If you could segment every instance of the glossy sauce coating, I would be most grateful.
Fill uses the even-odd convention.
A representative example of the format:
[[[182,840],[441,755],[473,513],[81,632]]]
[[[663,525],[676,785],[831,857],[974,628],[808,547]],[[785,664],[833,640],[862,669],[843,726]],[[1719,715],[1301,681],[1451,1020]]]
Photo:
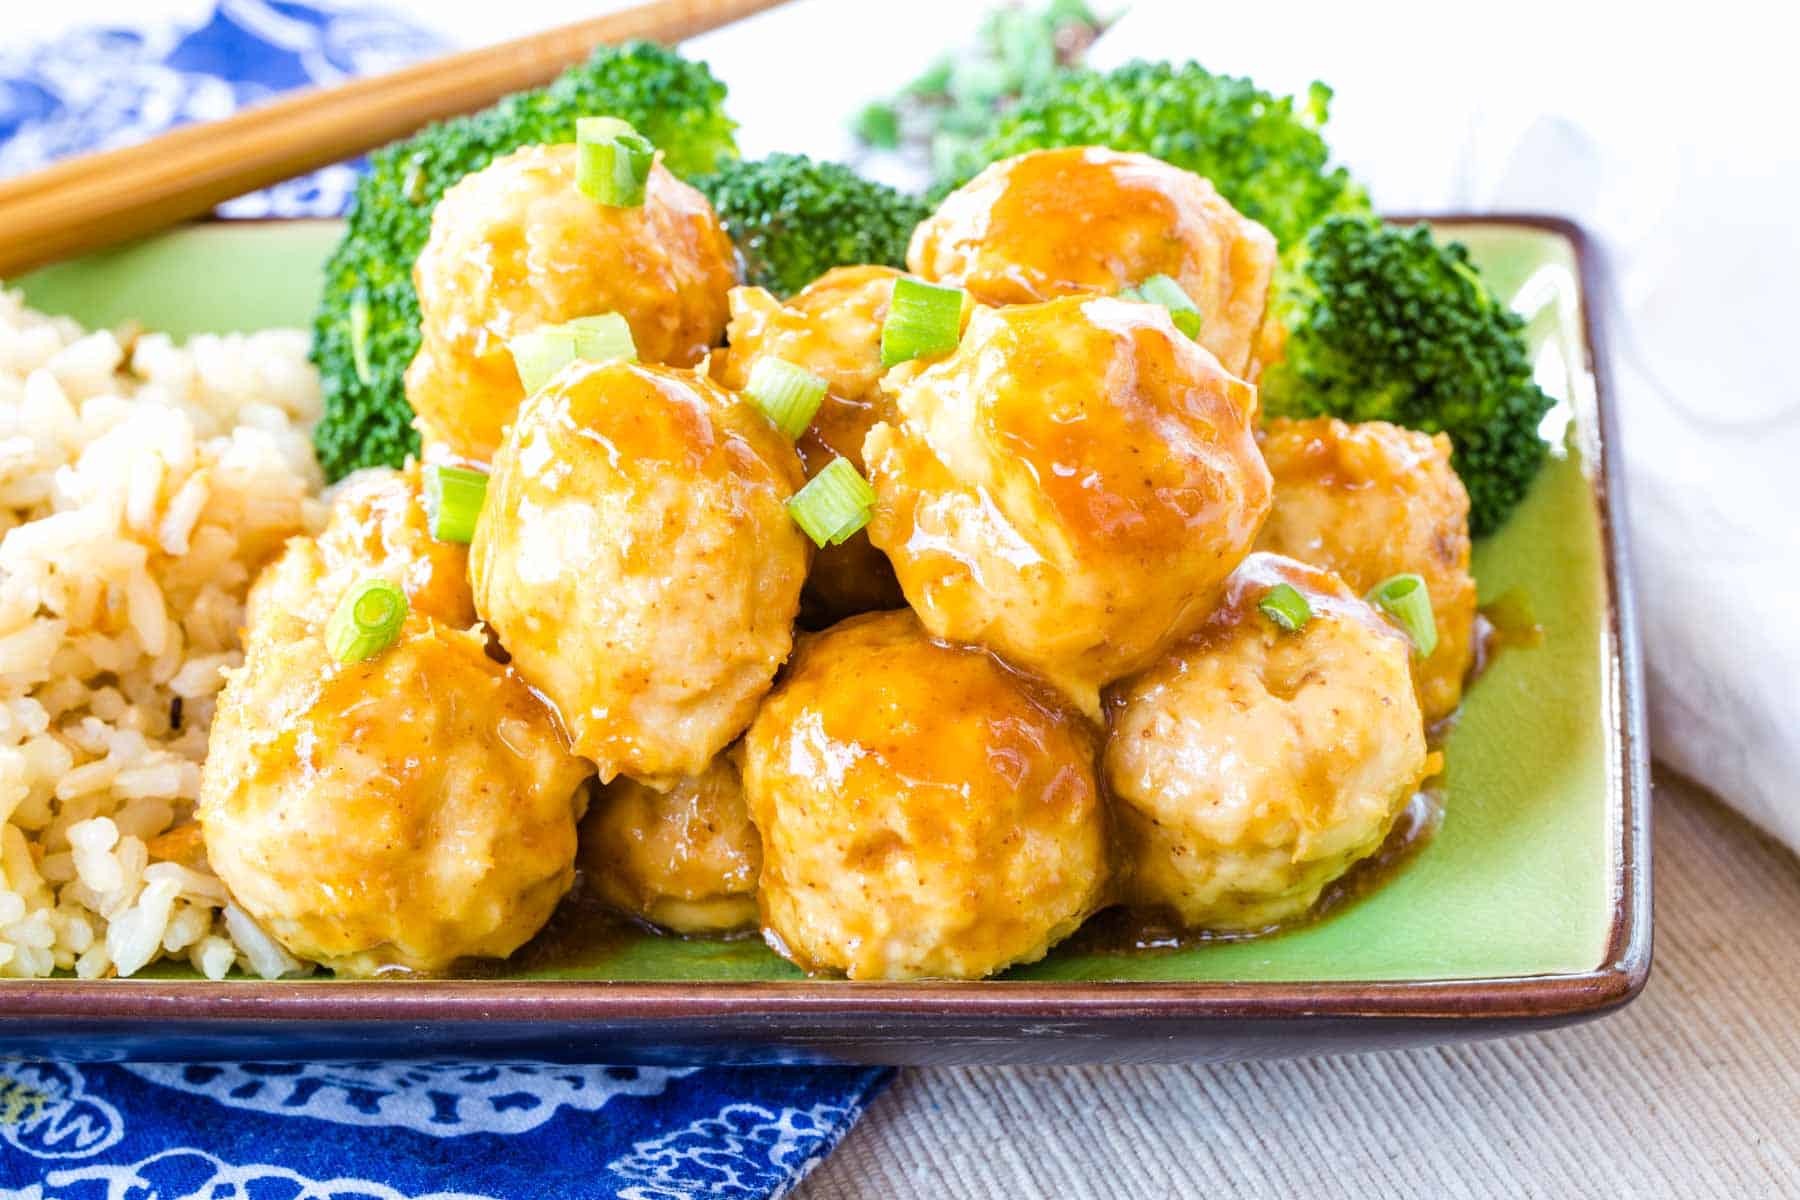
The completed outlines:
[[[1408,430],[1383,422],[1348,424],[1328,417],[1297,421],[1278,418],[1267,423],[1259,438],[1275,484],[1273,507],[1257,546],[1336,572],[1360,595],[1397,573],[1418,573],[1426,582],[1438,631],[1438,646],[1428,658],[1413,657],[1413,673],[1427,723],[1436,722],[1456,710],[1472,662],[1477,590],[1471,572],[1467,493],[1450,464],[1451,445],[1448,437]]]
[[[892,560],[906,597],[930,631],[949,640],[984,645],[1056,684],[1089,714],[1098,714],[1098,688],[1143,667],[1207,616],[1224,579],[1248,551],[1269,505],[1269,477],[1249,429],[1255,391],[1223,370],[1212,356],[1174,328],[1160,306],[1076,296],[1043,304],[976,312],[955,354],[933,365],[895,368],[897,420],[874,428],[864,448],[878,500],[869,536]]]
[[[283,605],[304,607],[310,618],[325,621],[345,588],[359,580],[377,576],[395,584],[406,594],[410,607],[452,628],[467,628],[477,620],[467,576],[467,546],[434,539],[422,491],[422,467],[410,461],[404,469],[368,468],[345,479],[336,490],[326,526],[315,542],[287,552],[303,559],[316,552],[319,562],[304,569],[321,571],[317,585],[303,590],[277,584],[281,568],[265,573],[250,594],[248,624],[258,624],[256,611],[265,588],[283,591]]]
[[[705,197],[656,164],[650,173],[642,206],[617,207],[598,204],[577,188],[575,145],[529,146],[499,159],[450,188],[435,208],[430,239],[413,269],[422,315],[422,345],[406,376],[407,393],[426,441],[442,443],[456,456],[481,463],[491,459],[524,394],[506,342],[520,333],[583,316],[616,311],[627,319],[641,360],[691,366],[719,341],[727,320],[727,295],[736,277],[735,252]]]
[[[1076,147],[1031,152],[993,164],[946,199],[936,212],[915,230],[908,253],[909,268],[926,279],[957,284],[990,305],[1031,303],[1076,294],[1111,294],[1161,273],[1173,277],[1204,314],[1200,340],[1234,374],[1243,375],[1265,307],[1276,256],[1275,240],[1263,227],[1235,211],[1204,178],[1151,157],[1095,147]]]
[[[603,782],[621,773],[659,781],[698,773],[745,728],[788,652],[811,547],[784,508],[804,477],[793,449],[765,418],[708,378],[677,369],[616,362],[572,364],[524,404],[497,458],[470,554],[476,608],[496,632],[518,671],[554,705],[576,751],[598,764]]]
[[[623,776],[600,788],[581,828],[581,861],[594,891],[616,909],[660,927],[681,934],[712,934],[754,927],[757,915],[755,893],[761,858],[760,840],[750,821],[736,765],[728,752],[717,757],[700,775],[681,778],[664,792]]]
[[[416,612],[408,618],[396,643],[367,661],[345,664],[329,655],[319,629],[266,593],[257,628],[247,640],[245,666],[230,675],[212,728],[198,812],[209,862],[242,907],[291,952],[351,975],[392,968],[439,972],[463,957],[505,957],[538,931],[573,881],[577,829],[589,765],[568,753],[545,708],[517,677],[488,657],[479,633],[449,629]]]
[[[1411,644],[1333,575],[1272,554],[1257,553],[1232,574],[1222,604],[1199,632],[1110,696],[1111,720],[1104,761],[1127,864],[1123,891],[1130,904],[1171,912],[1190,929],[1257,932],[1306,913],[1328,883],[1378,848],[1434,763],[1407,668]],[[1294,586],[1310,603],[1313,617],[1297,632],[1285,632],[1257,610],[1262,598],[1280,582]]]
[[[868,430],[891,410],[879,386],[882,373],[880,338],[898,271],[881,266],[854,266],[833,269],[783,303],[761,288],[733,289],[727,352],[714,357],[715,375],[730,388],[743,389],[757,361],[765,355],[783,359],[823,377],[830,389],[814,421],[796,445],[809,479],[836,457],[843,457],[863,471],[862,445]],[[887,559],[860,533],[840,545],[824,547],[816,554],[804,599],[804,616],[810,623],[823,624],[860,612],[899,607],[904,601]]]
[[[1090,727],[985,653],[934,643],[909,612],[859,616],[803,641],[789,672],[761,709],[743,744],[744,787],[765,854],[759,893],[766,938],[780,952],[810,971],[840,971],[855,979],[980,978],[1012,964],[1037,960],[1102,903],[1108,875],[1108,850]]]

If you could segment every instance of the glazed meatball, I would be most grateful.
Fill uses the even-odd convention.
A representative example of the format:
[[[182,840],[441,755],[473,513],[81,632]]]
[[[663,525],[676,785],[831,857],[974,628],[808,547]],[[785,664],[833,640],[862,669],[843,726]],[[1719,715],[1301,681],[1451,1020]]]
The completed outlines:
[[[1424,776],[1433,768],[1408,670],[1410,643],[1333,574],[1260,552],[1247,559],[1230,580],[1223,605],[1197,634],[1110,696],[1112,721],[1103,762],[1127,861],[1126,897],[1134,905],[1171,912],[1189,928],[1255,932],[1306,913],[1327,883],[1378,848]],[[1257,608],[1270,589],[1282,582],[1296,588],[1310,604],[1312,617],[1298,632],[1285,632]]]
[[[423,614],[411,613],[396,643],[366,661],[345,664],[330,656],[319,626],[291,613],[265,592],[258,630],[247,640],[245,665],[228,678],[211,732],[198,814],[210,863],[239,904],[291,952],[353,975],[395,968],[437,972],[466,957],[503,957],[537,933],[572,882],[584,780],[592,768],[566,751],[546,709],[517,677],[488,657],[478,632],[448,629]],[[297,583],[301,574],[290,564],[286,578]]]
[[[714,934],[755,927],[757,913],[755,893],[761,858],[761,843],[750,821],[736,765],[723,754],[697,776],[683,777],[664,792],[621,775],[599,791],[581,828],[581,860],[596,892],[616,909],[680,934]]]
[[[1469,499],[1450,463],[1451,445],[1445,434],[1429,435],[1381,422],[1347,424],[1333,418],[1271,420],[1260,438],[1275,485],[1273,507],[1257,546],[1337,573],[1360,595],[1397,573],[1416,573],[1424,579],[1432,602],[1439,640],[1431,656],[1413,659],[1413,673],[1426,722],[1435,722],[1456,710],[1471,662],[1477,593],[1470,571]]]
[[[1204,315],[1199,339],[1232,374],[1243,375],[1265,307],[1276,257],[1276,244],[1270,232],[1232,209],[1207,179],[1148,156],[1092,146],[1030,152],[992,165],[944,200],[937,212],[915,229],[907,257],[910,268],[924,278],[963,286],[982,302],[995,305],[1029,303],[1075,294],[1112,293],[1161,273],[1175,279]]]
[[[1093,735],[1085,722],[985,653],[933,642],[909,612],[859,616],[803,641],[787,676],[762,707],[743,744],[744,788],[765,851],[759,895],[766,937],[775,949],[810,971],[841,971],[853,979],[978,978],[1041,957],[1101,904],[1107,881],[1107,840],[1095,771]]]
[[[782,358],[826,379],[830,389],[812,425],[796,446],[809,478],[840,455],[863,471],[862,445],[867,432],[888,410],[878,384],[883,373],[879,341],[898,271],[878,266],[853,266],[831,270],[782,304],[762,288],[738,288],[731,293],[730,352],[714,359],[719,378],[732,388],[743,389],[757,361],[766,356]],[[864,611],[899,607],[904,602],[889,562],[861,532],[844,543],[823,548],[816,554],[803,599],[803,621],[816,627]]]
[[[603,783],[621,772],[654,782],[698,773],[745,728],[788,652],[811,547],[784,507],[804,478],[795,451],[763,416],[708,378],[671,368],[614,362],[572,364],[525,402],[496,459],[470,553],[476,608],[497,634],[520,673],[554,705],[577,753],[597,763]]]
[[[413,271],[421,309],[422,345],[406,376],[406,392],[427,443],[443,443],[456,457],[489,462],[522,398],[522,387],[507,342],[518,334],[583,316],[615,311],[627,319],[641,360],[685,366],[697,363],[722,336],[736,270],[734,249],[705,198],[658,164],[651,168],[642,205],[620,208],[598,204],[577,188],[575,145],[531,146],[496,160],[447,191],[434,211],[430,238]]]
[[[898,417],[871,430],[864,450],[878,500],[869,535],[892,560],[905,595],[931,633],[956,642],[982,644],[1054,683],[1090,714],[1098,715],[1098,687],[1143,667],[1206,618],[1222,582],[1249,550],[1269,504],[1269,477],[1249,427],[1254,390],[1222,369],[1212,355],[1179,332],[1159,306],[1074,296],[1040,305],[977,311],[954,355],[922,369],[908,363],[891,373]]]
[[[467,628],[477,620],[467,576],[467,546],[433,539],[422,494],[421,468],[410,461],[404,469],[368,468],[346,478],[335,491],[326,526],[316,538],[295,538],[253,584],[247,600],[246,629],[252,635],[279,624],[264,619],[264,608],[271,605],[292,617],[322,626],[346,588],[363,579],[377,576],[395,584],[406,594],[410,608],[452,628]]]

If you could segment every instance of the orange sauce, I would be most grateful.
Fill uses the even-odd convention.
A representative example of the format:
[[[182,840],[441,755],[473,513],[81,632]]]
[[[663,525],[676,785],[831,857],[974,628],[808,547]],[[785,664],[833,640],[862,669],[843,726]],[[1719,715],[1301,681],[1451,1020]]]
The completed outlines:
[[[1544,628],[1534,617],[1528,599],[1521,590],[1514,587],[1478,610],[1474,624],[1472,663],[1464,684],[1465,690],[1481,677],[1501,652],[1514,648],[1531,648],[1541,645],[1544,639]]]
[[[1381,847],[1326,887],[1313,907],[1300,917],[1255,930],[1219,932],[1183,930],[1168,913],[1124,908],[1110,908],[1089,919],[1058,951],[1094,954],[1148,954],[1167,953],[1207,944],[1264,939],[1316,924],[1371,894],[1397,875],[1429,842],[1441,824],[1444,810],[1440,795],[1429,786],[1415,794],[1400,815]]]
[[[1442,797],[1430,787],[1415,793],[1379,850],[1327,886],[1317,903],[1302,917],[1255,931],[1214,932],[1181,930],[1166,914],[1113,907],[1093,916],[1060,948],[1061,953],[1131,955],[1167,953],[1205,944],[1267,938],[1321,922],[1378,890],[1401,871],[1427,845],[1443,821]],[[651,932],[648,927],[612,910],[579,875],[576,885],[541,932],[507,961],[465,961],[452,974],[459,978],[505,978],[525,973],[594,968]],[[758,940],[755,931],[700,940],[722,943]]]
[[[532,973],[602,969],[606,961],[648,936],[719,944],[760,942],[760,934],[755,930],[719,935],[689,937],[659,930],[612,909],[589,883],[586,871],[578,871],[575,886],[559,905],[540,933],[506,960],[462,960],[450,973],[452,977],[466,979],[504,979]]]
[[[1445,818],[1441,775],[1432,778],[1407,804],[1380,848],[1326,887],[1310,911],[1298,918],[1253,931],[1212,932],[1182,930],[1169,914],[1114,907],[1093,916],[1058,949],[1062,952],[1123,955],[1162,954],[1206,944],[1268,938],[1314,925],[1363,900],[1397,876],[1430,842]],[[469,963],[455,971],[459,977],[494,978],[520,973],[595,966],[645,935],[647,927],[608,908],[578,876],[577,884],[539,935],[503,963]],[[1540,646],[1545,635],[1523,593],[1514,588],[1481,608],[1475,622],[1473,661],[1464,688],[1472,687],[1503,651]],[[1428,729],[1432,747],[1441,747],[1455,721],[1455,713]],[[712,941],[756,940],[752,931]]]

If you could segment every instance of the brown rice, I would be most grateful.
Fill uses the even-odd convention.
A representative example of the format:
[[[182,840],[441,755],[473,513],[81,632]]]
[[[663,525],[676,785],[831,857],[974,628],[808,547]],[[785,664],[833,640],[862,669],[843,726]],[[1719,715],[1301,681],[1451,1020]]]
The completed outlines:
[[[92,331],[27,310],[16,294],[0,292],[0,976],[129,975],[164,957],[185,960],[212,979],[236,967],[268,978],[306,970],[235,907],[206,865],[191,819],[221,669],[238,665],[244,595],[256,571],[287,538],[318,527],[320,477],[307,437],[320,400],[302,332],[197,337],[180,347],[165,336]]]

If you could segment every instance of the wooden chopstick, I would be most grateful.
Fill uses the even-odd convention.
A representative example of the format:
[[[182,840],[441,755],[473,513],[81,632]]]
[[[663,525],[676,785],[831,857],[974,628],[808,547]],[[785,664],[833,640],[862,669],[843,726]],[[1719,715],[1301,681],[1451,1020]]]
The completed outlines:
[[[228,199],[356,155],[411,133],[428,123],[483,107],[514,91],[541,86],[603,44],[641,38],[673,43],[781,4],[786,0],[656,0],[635,7],[494,46],[424,62],[392,73],[289,95],[215,122],[184,127],[131,147],[78,157],[16,179],[0,181],[0,279],[66,257],[135,238],[207,212]]]

